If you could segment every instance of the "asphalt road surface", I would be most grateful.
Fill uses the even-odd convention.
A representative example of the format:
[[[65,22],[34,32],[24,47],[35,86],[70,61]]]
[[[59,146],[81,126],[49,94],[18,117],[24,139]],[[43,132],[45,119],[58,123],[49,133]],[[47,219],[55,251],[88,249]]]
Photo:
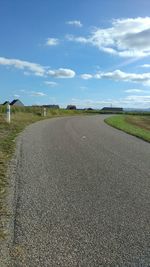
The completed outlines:
[[[106,116],[100,115],[98,116],[91,116],[58,118],[39,122],[30,126],[21,134],[20,143],[19,160],[17,166],[17,201],[14,234],[14,249],[13,256],[15,260],[15,267],[25,266],[30,267],[101,267],[106,266],[121,267],[150,267],[150,144],[106,125],[103,120]]]

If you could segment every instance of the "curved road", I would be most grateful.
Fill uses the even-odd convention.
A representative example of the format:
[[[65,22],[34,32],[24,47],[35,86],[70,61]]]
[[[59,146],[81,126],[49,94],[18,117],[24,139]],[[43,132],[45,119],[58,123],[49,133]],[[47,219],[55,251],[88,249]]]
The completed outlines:
[[[150,262],[150,148],[150,144],[110,127],[103,122],[105,115],[93,116],[59,118],[38,122],[28,127],[22,134],[20,138],[21,143],[17,168],[17,178],[18,188],[14,235],[15,266],[40,267],[102,267],[107,266],[116,267],[123,266],[148,267]]]

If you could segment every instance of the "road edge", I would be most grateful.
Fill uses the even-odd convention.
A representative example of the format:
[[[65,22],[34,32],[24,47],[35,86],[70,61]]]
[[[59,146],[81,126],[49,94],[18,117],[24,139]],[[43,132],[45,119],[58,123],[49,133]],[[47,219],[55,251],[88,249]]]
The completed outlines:
[[[0,257],[1,267],[12,267],[14,266],[13,259],[13,248],[14,234],[15,216],[17,200],[18,190],[18,184],[16,180],[16,174],[17,166],[19,162],[19,158],[21,149],[21,133],[16,137],[15,142],[15,150],[11,159],[8,165],[7,173],[6,175],[8,182],[7,193],[5,199],[5,204],[8,211],[8,215],[4,217],[3,222],[4,227],[6,234],[6,238],[2,240],[1,239],[0,248]]]

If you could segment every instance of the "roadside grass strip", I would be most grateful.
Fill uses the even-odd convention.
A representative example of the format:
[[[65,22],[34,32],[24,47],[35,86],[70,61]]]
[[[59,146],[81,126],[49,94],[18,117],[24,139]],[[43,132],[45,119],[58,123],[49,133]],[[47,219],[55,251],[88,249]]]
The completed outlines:
[[[148,142],[150,142],[150,116],[144,116],[136,115],[138,116],[132,115],[118,115],[116,116],[112,116],[104,120],[107,124],[114,127],[127,133],[135,136],[144,140]]]

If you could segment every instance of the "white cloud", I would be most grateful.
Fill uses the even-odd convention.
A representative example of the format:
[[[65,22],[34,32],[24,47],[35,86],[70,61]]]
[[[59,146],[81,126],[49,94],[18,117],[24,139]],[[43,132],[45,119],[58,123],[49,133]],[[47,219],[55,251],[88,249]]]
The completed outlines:
[[[14,94],[15,99],[16,98],[19,98],[21,96],[17,94]]]
[[[140,93],[144,91],[145,90],[137,89],[129,89],[124,91],[127,93]]]
[[[87,43],[89,43],[89,39],[88,39],[84,37],[76,37],[72,35],[68,34],[67,33],[66,38],[68,41],[73,41],[86,44]]]
[[[58,83],[51,81],[45,81],[44,83],[49,86],[52,87],[54,87],[58,85]]]
[[[78,37],[68,36],[67,39],[71,41],[74,41],[82,43],[88,43],[99,48],[100,50],[113,55],[117,55],[121,57],[125,57],[138,58],[148,56],[150,55],[150,17],[139,17],[137,18],[117,19],[112,21],[112,27],[108,28],[98,28],[94,29],[88,37],[84,37],[82,36]]]
[[[112,79],[118,81],[132,82],[137,83],[144,83],[142,84],[147,85],[150,81],[150,73],[139,73],[141,74],[133,73],[126,73],[119,70],[115,70],[114,72],[102,73],[100,73],[100,78]]]
[[[83,108],[86,107],[97,107],[104,104],[105,106],[106,102],[108,105],[108,103],[107,99],[106,101],[104,100],[105,101],[101,100],[83,99],[80,99],[72,98],[71,103],[78,106]]]
[[[25,76],[30,76],[32,74],[29,72],[25,71],[23,72]]]
[[[46,96],[46,94],[42,92],[39,92],[33,91],[29,94],[32,96],[37,96],[41,97]]]
[[[37,96],[41,97],[46,96],[46,94],[42,92],[36,91],[32,91],[29,89],[23,90],[25,89],[22,89],[18,91],[20,92],[24,95],[31,96],[36,96],[39,97]],[[17,95],[13,95],[16,96],[17,98]]]
[[[141,65],[141,67],[146,68],[150,68],[150,64],[145,64]]]
[[[91,79],[93,76],[90,74],[82,74],[80,77],[85,80]]]
[[[144,95],[145,96],[133,95],[132,96],[128,96],[126,99],[126,100],[137,103],[148,103],[150,106],[150,95],[146,96]]]
[[[71,21],[67,21],[66,24],[71,25],[78,27],[82,27],[83,26],[81,22],[78,20],[73,20]]]
[[[57,78],[72,78],[77,74],[72,70],[70,69],[60,68],[56,70],[52,70],[48,67],[46,66],[42,66],[39,64],[26,61],[24,61],[16,59],[12,59],[1,57],[0,58],[0,65],[12,67],[22,70],[23,70],[24,74],[27,75],[34,74],[35,76],[39,76],[43,77],[50,76]]]
[[[150,104],[150,95],[148,96],[143,96],[131,95],[133,96],[128,96],[124,98],[116,99],[118,100],[112,99],[108,99],[100,100],[102,99],[97,100],[93,99],[77,99],[73,98],[71,102],[71,103],[75,105],[79,108],[85,108],[90,107],[98,109],[100,109],[105,106],[111,107],[110,106],[116,107],[133,108],[149,108]]]
[[[75,72],[72,70],[70,69],[60,68],[57,70],[49,70],[47,73],[49,76],[57,78],[73,78],[75,76]]]
[[[91,78],[100,79],[109,79],[117,81],[132,82],[137,83],[141,83],[147,86],[148,85],[150,84],[150,73],[128,73],[118,70],[116,70],[112,72],[99,72],[96,74],[82,74],[81,77],[82,78],[84,78],[84,75],[86,76],[87,75]]]
[[[44,76],[45,74],[45,67],[44,67],[39,64],[34,63],[26,61],[24,61],[16,59],[12,59],[1,57],[0,58],[0,65],[8,66],[12,67],[10,66],[17,68],[17,69],[26,70],[29,72],[29,71],[33,73],[35,74],[33,75],[40,76]]]
[[[48,38],[46,42],[46,45],[49,46],[55,46],[59,44],[59,40],[55,38]]]

